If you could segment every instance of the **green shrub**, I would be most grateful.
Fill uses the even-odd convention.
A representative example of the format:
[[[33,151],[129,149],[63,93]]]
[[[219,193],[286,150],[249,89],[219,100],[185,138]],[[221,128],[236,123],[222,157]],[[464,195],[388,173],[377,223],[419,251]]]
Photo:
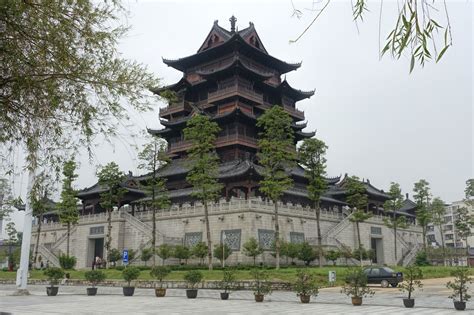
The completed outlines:
[[[406,272],[404,274],[404,281],[400,286],[400,290],[403,291],[408,292],[408,299],[411,299],[412,294],[415,290],[417,288],[422,288],[422,285],[420,279],[424,278],[423,277],[423,274],[421,269],[417,266],[412,265],[406,268]]]
[[[305,270],[298,270],[297,275],[296,281],[293,284],[293,289],[297,294],[298,296],[302,295],[303,296],[317,296],[319,292],[319,288],[317,284],[315,276]]]
[[[427,266],[431,265],[427,257],[427,253],[425,251],[421,251],[417,253],[415,261],[415,265],[418,266]]]
[[[467,284],[472,282],[473,279],[469,276],[470,272],[469,267],[459,267],[450,273],[455,277],[453,282],[449,281],[446,286],[453,290],[453,294],[449,297],[453,299],[453,300],[457,300],[461,302],[466,302],[472,297],[468,293],[468,288]]]
[[[268,280],[269,278],[268,273],[263,270],[259,269],[254,269],[250,272],[254,280],[251,286],[252,290],[253,290],[255,295],[262,295],[271,294],[272,290],[271,284]]]
[[[122,273],[123,279],[128,283],[128,287],[132,286],[131,285],[131,281],[134,280],[138,279],[138,278],[140,275],[140,271],[137,267],[131,266],[129,266],[123,270]]]
[[[367,284],[368,282],[367,277],[362,268],[356,267],[358,268],[350,268],[348,272],[345,277],[345,284],[340,292],[348,296],[361,298],[368,295],[373,295],[375,292],[368,287]]]
[[[165,277],[170,273],[171,273],[171,269],[167,267],[163,266],[156,266],[151,269],[150,274],[152,277],[157,279],[160,283],[160,287],[162,287],[162,282]]]
[[[219,285],[220,288],[224,290],[224,293],[227,293],[237,287],[236,279],[235,270],[231,269],[227,269],[223,270],[223,278]]]
[[[61,268],[55,267],[50,267],[46,269],[45,269],[43,273],[48,279],[50,283],[51,287],[58,284],[60,279],[64,277],[64,272]]]
[[[84,275],[85,279],[91,283],[92,285],[92,287],[94,287],[99,283],[105,280],[106,278],[105,272],[97,270],[92,270],[90,271],[86,271]]]
[[[59,260],[60,265],[63,269],[68,270],[74,269],[77,260],[76,257],[72,256],[68,256],[63,254],[64,255],[60,255]]]
[[[202,281],[203,277],[203,273],[197,270],[189,270],[184,276],[184,280],[187,282],[189,287],[192,288],[196,288],[197,285]]]

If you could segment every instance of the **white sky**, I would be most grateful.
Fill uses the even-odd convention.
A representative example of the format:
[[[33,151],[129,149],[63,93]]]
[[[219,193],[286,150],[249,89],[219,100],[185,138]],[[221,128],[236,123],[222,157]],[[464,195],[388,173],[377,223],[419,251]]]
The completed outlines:
[[[305,14],[301,20],[292,17],[292,0],[267,1],[126,1],[130,14],[126,21],[132,28],[120,44],[119,49],[123,56],[148,65],[149,69],[161,78],[163,84],[172,84],[180,79],[181,73],[163,64],[161,58],[178,58],[196,53],[216,19],[223,28],[230,28],[229,18],[233,13],[237,18],[238,29],[247,28],[249,20],[253,22],[266,48],[271,55],[288,62],[304,61],[301,68],[286,75],[291,86],[304,90],[317,89],[313,98],[298,103],[298,108],[305,111],[309,130],[317,130],[317,136],[328,144],[328,176],[335,176],[347,173],[368,179],[377,187],[387,190],[391,181],[400,183],[404,192],[412,193],[413,183],[423,178],[430,182],[433,194],[448,202],[462,199],[466,179],[473,177],[473,42],[473,5],[469,0],[447,1],[453,32],[453,45],[439,64],[429,63],[424,69],[416,68],[412,74],[408,73],[408,56],[396,61],[387,56],[379,62],[378,45],[378,29],[379,1],[368,1],[369,9],[358,32],[352,20],[350,1],[333,1],[303,38],[297,44],[289,44],[307,25],[315,14],[305,9],[311,7],[312,1],[294,2]],[[125,170],[138,174],[135,144],[139,145],[144,141],[130,136],[131,132],[142,132],[146,127],[159,128],[158,108],[165,105],[157,102],[153,113],[132,113],[132,126],[129,130],[121,129],[122,137],[111,145],[98,141],[94,161],[90,164],[85,154],[79,158],[81,165],[77,188],[94,185],[97,165],[115,161]],[[383,7],[382,24],[382,43],[395,22],[396,2],[386,0]],[[15,183],[15,193],[25,192],[27,175],[18,177]]]

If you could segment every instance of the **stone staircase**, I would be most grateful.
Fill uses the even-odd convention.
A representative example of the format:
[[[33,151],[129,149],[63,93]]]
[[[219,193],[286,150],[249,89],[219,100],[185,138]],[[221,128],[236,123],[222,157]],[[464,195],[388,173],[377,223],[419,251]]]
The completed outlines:
[[[52,266],[56,267],[60,267],[60,265],[58,257],[50,250],[43,245],[39,245],[38,247],[38,251],[39,253],[42,257],[42,261],[46,264],[47,261],[49,261],[49,265]]]
[[[347,216],[333,227],[326,232],[322,237],[323,243],[330,245],[330,244],[337,245],[337,240],[336,236],[349,226],[352,222],[350,221],[350,217],[353,215],[351,214]]]
[[[407,254],[404,255],[399,261],[399,265],[406,266],[407,266],[413,263],[414,259],[415,259],[418,252],[421,248],[421,244],[420,243],[416,243]]]
[[[55,254],[56,255],[58,255],[59,249],[59,248],[67,239],[67,229],[66,232],[55,242],[51,248],[51,252]],[[70,238],[76,232],[77,228],[77,226],[76,225],[72,226],[72,227],[70,231]]]

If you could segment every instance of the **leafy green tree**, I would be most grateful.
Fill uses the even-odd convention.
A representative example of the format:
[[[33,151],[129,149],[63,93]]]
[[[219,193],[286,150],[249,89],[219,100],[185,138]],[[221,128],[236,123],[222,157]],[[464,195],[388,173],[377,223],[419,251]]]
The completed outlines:
[[[111,263],[114,266],[116,266],[116,262],[120,260],[122,256],[121,252],[117,249],[116,248],[112,248],[109,252],[107,257],[107,261]]]
[[[193,195],[203,204],[204,210],[208,251],[208,268],[212,271],[212,249],[211,234],[208,210],[208,204],[217,199],[223,186],[218,181],[218,173],[219,159],[215,151],[215,147],[214,143],[220,129],[217,123],[210,121],[210,118],[204,115],[197,114],[187,122],[187,126],[184,130],[185,139],[192,142],[191,148],[188,151],[188,161],[190,166],[190,170],[186,179],[194,188]]]
[[[426,244],[426,240],[427,226],[431,221],[430,200],[431,196],[429,184],[426,180],[422,179],[414,184],[414,199],[417,205],[416,211],[416,215],[418,224],[422,227],[423,245],[423,249],[426,253],[427,248]]]
[[[158,256],[162,259],[162,265],[165,265],[165,261],[172,256],[173,252],[173,248],[170,245],[166,244],[161,244],[158,248],[157,252],[156,252]]]
[[[79,213],[77,207],[77,199],[75,196],[76,192],[72,186],[73,181],[79,176],[75,172],[76,168],[76,164],[74,160],[70,160],[65,162],[63,168],[63,184],[61,194],[61,200],[59,206],[59,218],[61,223],[66,224],[67,228],[67,241],[66,254],[69,258],[70,244],[70,240],[71,226],[78,223],[79,217]]]
[[[9,214],[13,211],[12,205],[13,199],[11,195],[11,190],[7,180],[3,178],[0,178],[0,221],[3,221],[8,218]]]
[[[99,186],[106,188],[105,192],[100,194],[101,201],[100,204],[107,212],[107,219],[108,225],[106,237],[105,250],[105,256],[106,258],[111,247],[112,237],[112,212],[114,207],[119,207],[121,199],[127,191],[120,186],[126,177],[119,169],[118,165],[114,162],[111,162],[100,168],[97,173]]]
[[[347,193],[346,201],[352,209],[352,213],[349,219],[352,222],[356,223],[356,229],[359,249],[363,248],[362,247],[360,232],[360,223],[364,222],[372,216],[372,214],[366,211],[368,204],[368,199],[365,187],[362,183],[357,176],[352,176],[347,178],[347,182],[344,187],[346,189]],[[359,259],[362,267],[362,249],[359,252]]]
[[[304,262],[306,266],[310,266],[308,265],[317,258],[318,258],[319,254],[316,249],[314,251],[313,247],[306,242],[302,242],[304,243],[298,244],[298,249],[299,247],[298,255],[298,259]]]
[[[407,226],[406,218],[403,215],[397,216],[397,212],[402,208],[403,204],[403,196],[401,192],[400,185],[392,181],[388,194],[391,198],[384,203],[384,210],[392,212],[392,218],[384,218],[384,224],[389,228],[393,229],[394,239],[394,251],[395,261],[398,262],[397,253],[397,240],[398,236],[397,229],[400,228],[406,228]]]
[[[154,254],[154,252],[152,248],[143,248],[141,252],[140,258],[145,264],[146,267],[148,261],[151,259]]]
[[[458,209],[457,208],[457,213],[456,218],[454,223],[457,233],[461,239],[464,239],[466,243],[466,250],[468,251],[469,247],[468,238],[473,235],[472,230],[474,227],[474,215],[471,214],[468,208],[464,206]],[[467,206],[474,207],[474,179],[470,179],[466,181],[465,197],[464,202]]]
[[[18,243],[18,239],[17,237],[18,233],[16,229],[15,224],[14,222],[9,222],[6,226],[5,230],[8,236],[8,244],[16,244]]]
[[[176,245],[174,248],[173,252],[173,256],[179,260],[180,265],[183,259],[185,262],[185,264],[187,264],[187,260],[191,257],[191,253],[190,249],[186,246],[182,245]]]
[[[224,263],[231,254],[232,252],[231,248],[226,244],[221,244],[215,246],[214,249],[214,257],[218,258],[221,262],[221,263],[224,267]]]
[[[284,110],[282,106],[274,105],[258,118],[257,126],[261,131],[259,134],[260,138],[258,141],[259,149],[258,156],[260,165],[263,166],[263,178],[260,182],[260,191],[268,197],[274,203],[275,229],[275,237],[276,269],[279,269],[280,263],[280,236],[278,210],[278,203],[284,192],[286,190],[292,186],[293,182],[287,170],[291,168],[296,159],[296,155],[292,148],[294,144],[294,133],[291,126],[292,119]]]
[[[336,263],[337,259],[341,256],[341,252],[337,250],[330,250],[326,252],[325,257],[328,260],[332,261],[334,266],[336,265]]]
[[[474,179],[469,179],[466,181],[465,196],[465,201],[472,206],[474,206]]]
[[[151,141],[145,144],[142,151],[137,155],[142,162],[139,166],[139,168],[147,170],[151,173],[146,181],[146,185],[143,187],[146,193],[151,199],[148,203],[152,210],[152,234],[151,247],[153,251],[156,247],[156,234],[157,230],[156,225],[156,213],[157,209],[164,209],[170,206],[170,201],[167,192],[166,183],[166,179],[158,176],[158,170],[166,165],[170,161],[166,154],[167,146],[166,141],[155,136]],[[156,263],[154,252],[153,253],[153,267]]]
[[[444,201],[439,198],[440,197],[435,197],[432,202],[431,207],[431,214],[432,220],[431,218],[432,223],[438,227],[441,235],[441,242],[443,253],[443,261],[445,266],[447,265],[447,261],[446,250],[444,238],[444,235],[442,227],[445,222],[444,215],[445,217],[446,211]]]
[[[288,242],[287,245],[287,258],[288,256],[291,260],[292,265],[293,264],[295,259],[299,259],[300,244],[296,243]]]
[[[244,255],[248,256],[253,258],[253,264],[255,267],[256,263],[256,258],[263,253],[263,248],[261,248],[257,241],[254,237],[250,237],[243,245],[243,251]]]
[[[425,251],[421,251],[417,253],[415,260],[415,265],[418,266],[427,266],[431,265],[431,264],[428,259],[427,253]]]
[[[319,258],[319,267],[322,267],[322,241],[320,223],[320,200],[327,187],[326,181],[324,177],[326,174],[326,160],[325,155],[327,148],[326,144],[321,140],[314,138],[309,139],[305,139],[298,151],[298,155],[299,161],[305,169],[305,175],[308,180],[308,184],[307,186],[309,199],[313,202],[313,208],[315,209],[317,225],[317,237],[320,257]]]
[[[191,252],[192,256],[193,256],[200,259],[200,264],[202,265],[205,258],[208,252],[208,247],[205,242],[198,242],[191,248]]]

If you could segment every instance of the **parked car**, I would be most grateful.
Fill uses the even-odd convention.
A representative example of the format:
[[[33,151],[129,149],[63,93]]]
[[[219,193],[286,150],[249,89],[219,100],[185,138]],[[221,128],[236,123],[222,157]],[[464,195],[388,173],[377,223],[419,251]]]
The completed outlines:
[[[381,286],[385,288],[390,285],[393,287],[397,287],[398,283],[403,281],[403,272],[397,272],[390,268],[386,267],[379,267],[373,266],[365,269],[364,268],[364,272],[367,276],[369,284],[381,284]]]

